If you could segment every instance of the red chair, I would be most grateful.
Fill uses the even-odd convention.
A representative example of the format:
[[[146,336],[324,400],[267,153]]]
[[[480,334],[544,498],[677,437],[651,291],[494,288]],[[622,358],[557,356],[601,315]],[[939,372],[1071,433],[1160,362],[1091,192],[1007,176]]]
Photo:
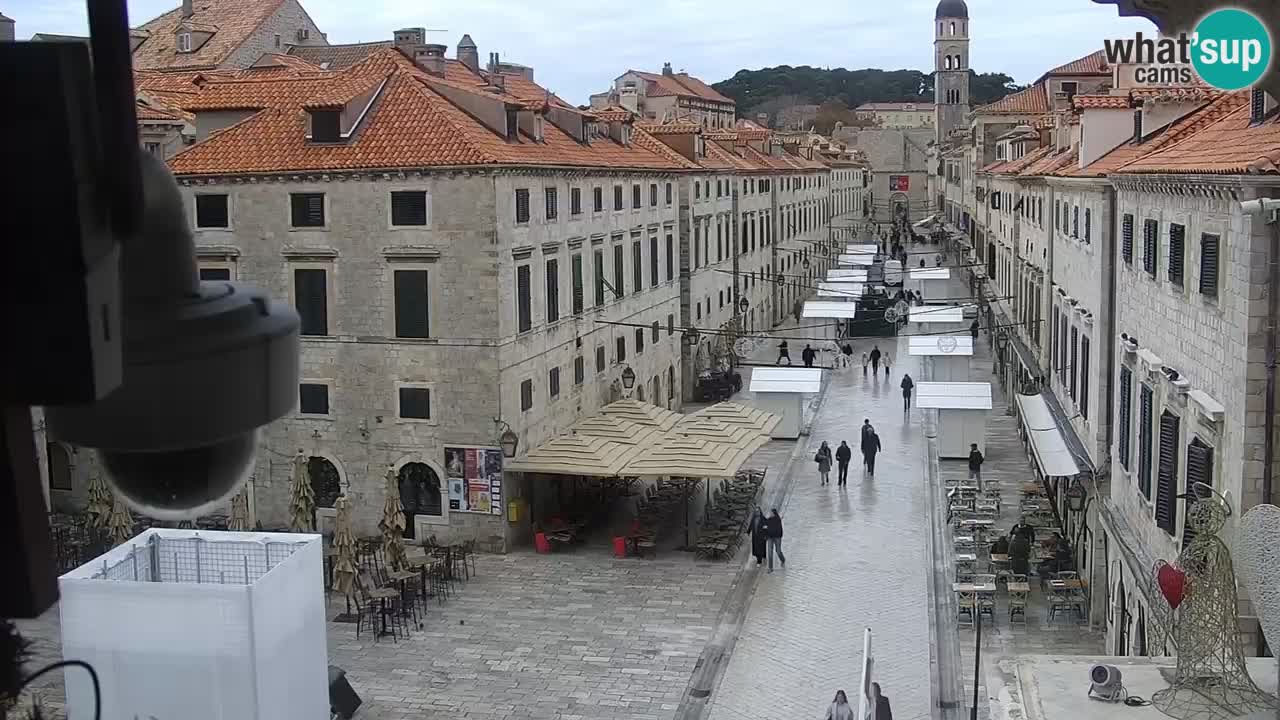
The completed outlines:
[[[627,554],[627,537],[613,537],[613,547],[615,558],[625,558]]]
[[[552,552],[552,548],[550,542],[544,533],[539,532],[534,535],[535,549],[537,553],[547,554]]]

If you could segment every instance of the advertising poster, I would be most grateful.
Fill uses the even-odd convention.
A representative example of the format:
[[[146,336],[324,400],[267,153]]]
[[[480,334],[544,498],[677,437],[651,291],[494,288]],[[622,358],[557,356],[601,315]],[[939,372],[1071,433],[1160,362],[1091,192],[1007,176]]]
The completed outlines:
[[[489,514],[502,514],[502,455],[500,450],[488,448],[464,447],[445,447],[444,452],[449,495],[449,509],[454,512],[473,512]]]
[[[889,178],[889,190],[892,192],[909,192],[909,176],[905,175],[891,175]]]

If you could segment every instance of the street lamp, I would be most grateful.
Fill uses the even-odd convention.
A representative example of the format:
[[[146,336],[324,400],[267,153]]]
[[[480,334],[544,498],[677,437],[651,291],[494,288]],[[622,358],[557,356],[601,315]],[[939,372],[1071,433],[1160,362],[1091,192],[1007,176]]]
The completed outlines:
[[[685,342],[688,346],[695,347],[699,344],[700,338],[700,333],[698,329],[694,327],[689,327],[683,331],[682,336]]]
[[[515,458],[519,442],[519,437],[506,422],[498,418],[495,418],[495,425],[501,427],[502,431],[499,436],[499,443],[502,453],[505,458]]]
[[[740,299],[738,304],[740,313],[745,314],[748,310],[750,306],[750,301],[744,297]],[[807,268],[807,261],[805,261],[806,265]]]
[[[1073,512],[1079,512],[1083,510],[1086,504],[1087,492],[1077,475],[1070,487],[1065,491],[1065,495],[1068,506]]]
[[[806,258],[805,257],[802,261],[802,266],[805,270],[810,268],[810,261]]]
[[[632,390],[636,381],[636,374],[629,365],[622,370],[621,379],[624,389],[628,391]]]

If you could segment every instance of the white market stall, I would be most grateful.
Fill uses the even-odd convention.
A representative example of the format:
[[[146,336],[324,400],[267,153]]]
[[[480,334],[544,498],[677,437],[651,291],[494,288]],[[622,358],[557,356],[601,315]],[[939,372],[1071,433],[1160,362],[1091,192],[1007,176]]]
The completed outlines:
[[[758,367],[752,369],[749,391],[756,395],[753,406],[782,418],[772,431],[771,437],[779,439],[795,439],[800,436],[805,395],[815,394],[820,391],[822,370],[817,368],[785,367]]]
[[[874,253],[847,253],[838,255],[838,264],[842,266],[850,266],[867,267],[875,264],[877,255]]]
[[[916,357],[929,357],[931,361],[931,372],[928,380],[935,382],[962,382],[970,380],[970,360],[974,352],[973,339],[968,335],[921,335],[909,337],[909,355]]]
[[[990,382],[918,382],[915,387],[915,405],[921,409],[933,409],[937,411],[937,438],[940,458],[966,458],[970,451],[970,444],[975,443],[984,454],[987,423],[992,404],[992,391]]]
[[[912,332],[938,334],[955,332],[967,328],[962,307],[957,305],[924,305],[910,307],[908,319],[913,325]]]
[[[866,269],[861,267],[857,268],[832,268],[827,271],[827,280],[833,282],[851,282],[864,283],[867,281],[868,273]]]
[[[323,560],[320,534],[201,531],[152,528],[59,578],[62,656],[89,662],[99,675],[102,718],[152,717],[191,720],[312,720],[329,717],[328,674]],[[94,688],[85,672],[67,671],[65,683],[69,719],[94,718]]]
[[[833,342],[841,336],[840,330],[848,320],[856,319],[858,304],[858,300],[819,300],[805,302],[802,308],[802,319],[823,319],[837,321],[824,325],[821,329],[821,340],[828,342]]]
[[[919,294],[927,300],[934,298],[947,298],[947,286],[951,276],[950,267],[936,267],[934,268],[916,268],[909,271],[906,287]]]
[[[830,281],[818,281],[817,286],[817,297],[856,301],[862,297],[864,289],[862,284],[854,282]]]
[[[879,252],[879,246],[873,243],[851,243],[846,246],[845,252],[852,254],[874,254]]]

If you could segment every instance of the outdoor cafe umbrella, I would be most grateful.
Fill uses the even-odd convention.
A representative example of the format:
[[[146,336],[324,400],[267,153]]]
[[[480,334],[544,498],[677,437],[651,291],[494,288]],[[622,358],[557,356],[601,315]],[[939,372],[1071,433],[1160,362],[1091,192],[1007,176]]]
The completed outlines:
[[[350,501],[344,496],[339,496],[335,502],[336,515],[333,547],[335,554],[333,560],[333,589],[343,594],[347,601],[347,611],[345,617],[350,617],[350,598],[357,572],[356,559],[356,542],[352,527]],[[340,616],[336,621],[343,621],[344,617]]]
[[[95,472],[90,478],[87,489],[88,499],[86,510],[88,514],[88,523],[91,528],[102,528],[106,527],[114,505],[113,495],[100,474]]]
[[[231,512],[227,527],[229,531],[243,532],[249,530],[248,498],[247,491],[247,487],[240,490],[233,498],[231,506]]]
[[[107,522],[107,526],[113,546],[117,546],[126,542],[133,536],[133,516],[123,502],[117,498],[114,502],[110,515]]]
[[[309,476],[308,462],[301,448],[293,461],[294,466],[292,476],[290,507],[290,528],[297,532],[312,532],[314,528],[315,499]]]
[[[403,539],[406,523],[400,498],[397,474],[393,467],[389,466],[386,475],[386,491],[383,517],[379,524],[382,534],[383,549],[386,563],[395,570],[403,570],[407,565]]]

